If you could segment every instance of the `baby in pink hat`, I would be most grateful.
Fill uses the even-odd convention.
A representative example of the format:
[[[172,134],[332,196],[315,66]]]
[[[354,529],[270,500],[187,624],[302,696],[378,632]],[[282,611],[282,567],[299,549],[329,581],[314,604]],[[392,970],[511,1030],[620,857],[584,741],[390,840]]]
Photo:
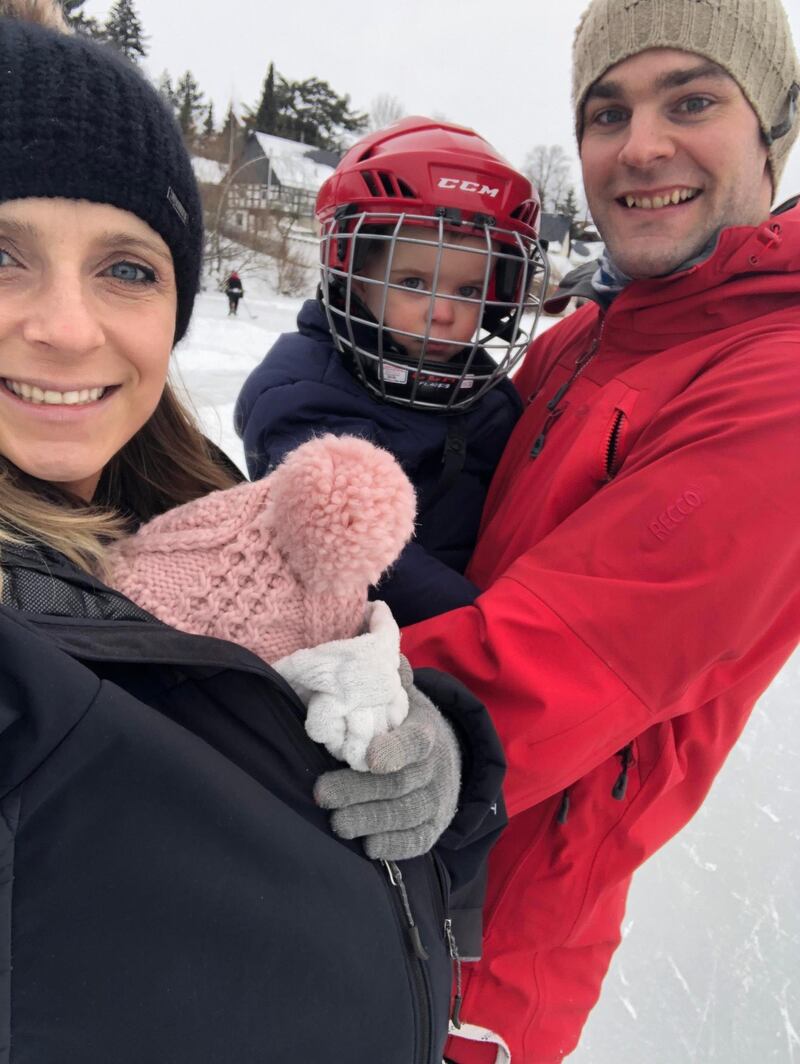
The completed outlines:
[[[365,751],[372,737],[400,724],[408,709],[408,697],[400,681],[399,630],[386,604],[367,601],[367,589],[396,558],[413,533],[415,506],[414,490],[393,456],[363,439],[325,435],[299,446],[269,477],[209,495],[164,513],[109,549],[110,583],[158,618],[184,631],[227,639],[246,646],[275,667],[293,685],[308,708],[306,732],[353,768],[366,770]]]

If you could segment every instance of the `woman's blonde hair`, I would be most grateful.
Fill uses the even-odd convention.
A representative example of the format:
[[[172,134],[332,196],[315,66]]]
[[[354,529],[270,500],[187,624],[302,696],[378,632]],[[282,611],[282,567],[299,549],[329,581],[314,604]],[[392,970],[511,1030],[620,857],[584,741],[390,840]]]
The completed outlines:
[[[233,465],[209,444],[168,383],[151,418],[113,458],[104,469],[92,504],[88,506],[58,487],[25,474],[0,455],[0,544],[38,543],[55,550],[83,569],[103,577],[105,545],[160,513],[216,490],[233,486],[237,478]]]
[[[22,21],[26,21],[66,33],[72,32],[65,19],[61,5],[53,0],[0,0],[0,16],[15,18]]]

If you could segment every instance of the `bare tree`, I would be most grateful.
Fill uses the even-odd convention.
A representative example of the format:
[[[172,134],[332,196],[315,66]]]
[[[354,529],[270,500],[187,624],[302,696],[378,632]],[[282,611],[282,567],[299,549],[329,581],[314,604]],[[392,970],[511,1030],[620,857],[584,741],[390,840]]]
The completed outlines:
[[[522,169],[538,192],[543,211],[554,212],[563,200],[570,184],[571,166],[570,160],[562,145],[537,145],[527,155]]]
[[[381,93],[371,101],[369,112],[369,129],[373,131],[381,129],[393,123],[405,115],[405,107],[396,96],[386,93]]]
[[[295,240],[295,228],[299,219],[297,214],[290,210],[272,210],[268,234],[263,243],[264,250],[273,258],[276,286],[280,294],[288,296],[298,296],[310,291],[309,274],[310,261],[306,249]]]
[[[227,184],[200,183],[200,190],[206,224],[206,242],[204,252],[204,272],[218,274],[219,285],[233,266],[241,275],[248,274],[267,280],[283,295],[296,296],[312,291],[317,270],[316,241],[303,232],[298,233],[298,224],[301,220],[297,210],[275,203],[262,207],[243,207],[230,200]]]

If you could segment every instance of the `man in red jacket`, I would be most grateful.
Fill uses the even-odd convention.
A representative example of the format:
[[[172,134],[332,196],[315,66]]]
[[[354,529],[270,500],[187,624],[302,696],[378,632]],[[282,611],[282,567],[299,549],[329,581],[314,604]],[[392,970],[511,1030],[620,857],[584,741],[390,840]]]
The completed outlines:
[[[780,0],[594,0],[580,23],[574,50],[574,105],[586,193],[607,252],[570,290],[592,301],[533,343],[515,382],[527,407],[501,459],[484,511],[481,535],[467,576],[484,591],[473,604],[406,629],[403,647],[415,666],[436,666],[457,675],[491,709],[508,757],[506,797],[511,823],[490,859],[483,960],[465,968],[462,1026],[446,1052],[458,1064],[501,1062],[552,1064],[573,1050],[615,950],[632,872],[693,816],[762,693],[800,639],[800,206],[770,214],[770,204],[798,126],[800,70]]]

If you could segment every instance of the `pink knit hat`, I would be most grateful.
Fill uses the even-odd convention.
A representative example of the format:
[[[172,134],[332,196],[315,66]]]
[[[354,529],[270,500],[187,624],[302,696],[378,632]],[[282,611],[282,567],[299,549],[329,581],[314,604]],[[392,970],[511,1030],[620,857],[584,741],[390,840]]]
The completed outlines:
[[[133,535],[114,544],[109,551],[110,584],[160,619],[186,632],[224,638],[244,645],[270,663],[299,649],[358,634],[363,623],[368,588],[396,558],[413,532],[415,501],[413,488],[393,456],[360,438],[326,435],[300,446],[267,478],[214,493],[158,516]]]

